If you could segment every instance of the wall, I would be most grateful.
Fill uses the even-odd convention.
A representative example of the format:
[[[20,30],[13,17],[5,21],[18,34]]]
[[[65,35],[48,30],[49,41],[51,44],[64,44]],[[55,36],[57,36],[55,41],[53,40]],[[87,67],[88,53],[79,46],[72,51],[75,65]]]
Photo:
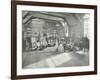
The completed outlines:
[[[10,29],[11,25],[11,20],[10,5],[10,0],[0,0],[0,80],[10,80],[10,69],[11,65],[10,67],[11,63],[10,64],[11,60],[11,51],[9,50],[11,50],[10,46],[11,48],[11,27]],[[85,76],[87,75],[81,76],[73,76],[67,77],[51,78],[35,79],[33,80],[100,80],[100,61],[99,63],[100,59],[100,53],[99,55],[100,51],[100,48],[98,51],[98,75],[89,75]],[[67,3],[72,3],[76,4],[74,3],[79,4],[79,3],[86,4],[97,4],[98,6],[98,24],[100,21],[100,16],[99,18],[100,14],[100,0],[35,0],[38,1],[47,1],[52,2]],[[98,41],[100,41],[100,35],[99,37],[100,31],[99,33],[100,27],[98,27]],[[98,42],[98,49],[100,46],[100,42]],[[100,24],[97,25],[100,26]]]
[[[83,18],[84,17],[84,14],[66,14],[66,20],[68,24],[68,32],[69,32],[69,37],[72,37],[72,41],[74,41],[75,43],[78,43],[78,42],[84,36],[84,31],[83,31],[84,30],[84,23],[83,22],[84,19]],[[79,17],[80,17],[80,20],[79,20]],[[81,21],[80,21],[81,20]]]

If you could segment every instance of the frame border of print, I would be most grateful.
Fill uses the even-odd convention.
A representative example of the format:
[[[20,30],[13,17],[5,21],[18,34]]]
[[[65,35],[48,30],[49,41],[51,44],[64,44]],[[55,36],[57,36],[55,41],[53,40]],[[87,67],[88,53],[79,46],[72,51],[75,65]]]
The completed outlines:
[[[95,5],[91,5],[75,4],[71,4],[55,3],[41,2],[25,1],[11,1],[11,78],[12,80],[19,79],[23,79],[38,78],[53,77],[69,76],[73,76],[86,75],[90,75],[97,74],[97,6]],[[33,73],[29,75],[17,75],[17,56],[18,58],[17,53],[17,14],[16,16],[17,10],[17,5],[24,5],[31,6],[29,5],[34,6],[43,6],[48,7],[46,6],[51,7],[56,7],[67,8],[71,8],[86,9],[93,9],[94,11],[94,71],[90,71],[78,72],[72,72],[62,73],[64,72],[60,73],[53,73],[47,74],[49,73],[45,74],[35,74]]]

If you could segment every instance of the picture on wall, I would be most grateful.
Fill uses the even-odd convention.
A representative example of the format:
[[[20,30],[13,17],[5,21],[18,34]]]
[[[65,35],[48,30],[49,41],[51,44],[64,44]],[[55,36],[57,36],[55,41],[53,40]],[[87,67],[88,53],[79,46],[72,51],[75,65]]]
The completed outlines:
[[[97,6],[95,5],[84,5],[72,4],[52,3],[41,2],[23,1],[12,1],[12,21],[11,32],[12,30],[11,37],[12,43],[11,55],[12,53],[11,62],[11,68],[12,66],[11,73],[11,78],[14,79],[23,79],[36,78],[51,77],[66,76],[83,75],[96,74],[97,72]]]

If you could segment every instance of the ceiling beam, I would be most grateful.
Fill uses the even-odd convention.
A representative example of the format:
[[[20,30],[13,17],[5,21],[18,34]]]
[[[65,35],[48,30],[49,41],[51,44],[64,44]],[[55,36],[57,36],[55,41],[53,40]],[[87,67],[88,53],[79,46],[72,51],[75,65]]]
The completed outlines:
[[[50,15],[48,15],[40,13],[33,13],[31,12],[30,14],[23,19],[23,23],[26,24],[24,23],[29,22],[27,21],[35,17],[36,18],[40,18],[49,20],[58,21],[64,21],[64,19],[63,18]]]

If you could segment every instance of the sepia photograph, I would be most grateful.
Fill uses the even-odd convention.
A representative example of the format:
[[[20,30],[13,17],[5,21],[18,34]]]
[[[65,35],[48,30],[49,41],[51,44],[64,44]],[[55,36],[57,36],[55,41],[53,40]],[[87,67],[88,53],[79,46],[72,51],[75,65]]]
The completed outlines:
[[[60,67],[64,67],[83,66],[88,66],[89,64],[89,42],[90,38],[89,37],[90,15],[86,13],[68,13],[56,12],[32,11],[22,11],[22,67],[23,69],[32,68],[45,68]]]

